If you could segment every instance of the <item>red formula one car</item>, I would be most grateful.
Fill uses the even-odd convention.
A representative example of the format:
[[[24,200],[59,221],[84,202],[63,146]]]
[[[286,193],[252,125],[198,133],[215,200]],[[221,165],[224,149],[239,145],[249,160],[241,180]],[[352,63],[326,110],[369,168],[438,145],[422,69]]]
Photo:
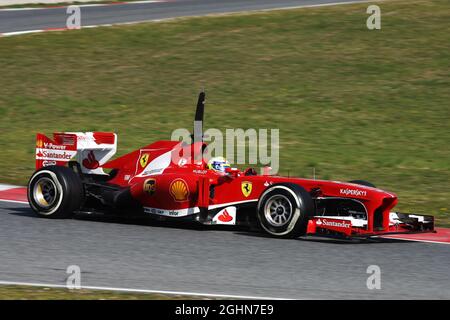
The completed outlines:
[[[207,225],[255,225],[272,236],[283,238],[294,238],[305,234],[324,235],[337,235],[347,237],[367,237],[395,233],[434,232],[434,220],[432,216],[392,212],[397,200],[396,194],[378,189],[368,182],[357,180],[348,183],[344,182],[297,178],[258,174],[252,167],[244,171],[228,167],[222,172],[215,171],[203,160],[202,152],[208,147],[202,140],[188,144],[176,141],[157,141],[109,162],[116,151],[117,137],[115,133],[93,132],[54,133],[53,140],[37,133],[36,158],[36,170],[28,183],[28,197],[31,208],[40,216],[50,218],[67,218],[78,212],[92,213],[97,212],[123,214],[136,213],[167,220],[190,220]],[[201,93],[197,104],[196,121],[202,121],[205,95]]]

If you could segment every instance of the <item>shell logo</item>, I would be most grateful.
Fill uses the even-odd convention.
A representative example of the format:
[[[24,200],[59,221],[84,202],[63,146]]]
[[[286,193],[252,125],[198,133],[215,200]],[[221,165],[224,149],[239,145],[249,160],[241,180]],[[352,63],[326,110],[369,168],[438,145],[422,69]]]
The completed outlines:
[[[40,139],[38,140],[37,140],[36,144],[37,148],[42,148],[43,146],[44,145],[42,140]]]
[[[187,183],[182,179],[177,179],[173,180],[169,188],[170,193],[174,199],[174,200],[178,202],[187,201],[189,196],[189,189]]]

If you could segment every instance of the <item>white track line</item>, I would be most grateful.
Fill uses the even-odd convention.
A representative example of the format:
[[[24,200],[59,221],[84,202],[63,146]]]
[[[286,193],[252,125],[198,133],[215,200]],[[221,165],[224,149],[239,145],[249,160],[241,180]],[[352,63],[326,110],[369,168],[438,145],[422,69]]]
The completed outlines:
[[[398,240],[407,241],[423,242],[427,243],[442,244],[450,244],[449,242],[438,241],[430,240],[421,240],[417,239],[401,238],[385,236],[380,236],[381,238],[386,239]]]
[[[140,4],[166,2],[166,0],[145,0],[143,1],[121,2],[115,2],[117,3],[112,2],[102,3],[81,4],[77,4],[71,3],[57,5],[57,4],[51,5],[53,4],[48,4],[48,6],[36,7],[13,8],[6,8],[0,9],[0,13],[2,11],[18,11],[37,10],[54,9],[58,9],[65,8],[72,5],[75,5],[81,8],[86,7],[98,7],[116,5]],[[76,2],[76,0],[73,1]]]
[[[81,289],[92,290],[100,290],[122,292],[137,293],[160,294],[176,295],[193,296],[210,297],[221,298],[244,299],[250,299],[255,300],[259,299],[266,300],[288,300],[283,298],[268,297],[258,296],[236,295],[220,294],[204,293],[194,292],[176,291],[154,290],[142,289],[120,288],[113,287],[91,286],[81,286]],[[13,285],[26,286],[41,287],[60,288],[67,289],[66,285],[57,284],[35,283],[20,282],[8,281],[0,281],[0,285]]]
[[[355,0],[353,1],[337,2],[318,4],[305,5],[301,5],[289,7],[270,8],[268,9],[257,9],[244,11],[240,11],[243,13],[254,12],[258,12],[260,11],[265,12],[283,10],[287,10],[305,8],[323,7],[340,5],[353,4],[372,2],[377,2],[386,1],[384,0],[363,0],[359,1]],[[239,12],[234,12],[237,13]]]
[[[308,5],[302,5],[291,7],[283,7],[267,9],[258,9],[236,12],[213,13],[209,14],[201,15],[183,16],[158,19],[143,20],[119,23],[105,24],[82,26],[79,29],[102,27],[109,27],[113,26],[130,25],[152,22],[164,22],[178,19],[189,18],[208,17],[223,16],[239,14],[245,14],[261,12],[266,12],[282,10],[288,10],[304,8],[308,8],[323,7],[340,5],[353,4],[357,4],[371,2],[379,2],[385,0],[369,0],[357,1],[337,2],[320,4]],[[55,30],[49,29],[43,29],[14,32],[0,33],[0,37],[4,37],[11,36],[34,33],[38,33],[54,31],[65,31],[71,29],[65,29],[64,28]],[[132,4],[135,2],[128,2],[125,4]],[[163,1],[153,1],[156,2],[165,2]],[[144,1],[139,3],[146,2]]]
[[[20,31],[4,33],[0,33],[0,36],[11,36],[20,35],[36,33],[45,32],[45,30],[30,30],[26,31]]]
[[[13,203],[26,204],[30,204],[26,201],[11,200],[5,199],[0,199],[0,202],[8,202]]]
[[[7,184],[1,184],[0,182],[0,191],[9,190],[9,189],[22,188],[22,186],[11,185]]]

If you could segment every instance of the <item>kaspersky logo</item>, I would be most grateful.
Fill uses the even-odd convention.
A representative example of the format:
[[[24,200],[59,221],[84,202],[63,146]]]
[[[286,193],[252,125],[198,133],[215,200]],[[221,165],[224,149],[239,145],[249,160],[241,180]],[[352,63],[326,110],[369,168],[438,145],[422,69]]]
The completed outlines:
[[[365,196],[367,195],[367,191],[355,189],[344,188],[346,189],[340,189],[340,194],[344,195],[359,196]]]

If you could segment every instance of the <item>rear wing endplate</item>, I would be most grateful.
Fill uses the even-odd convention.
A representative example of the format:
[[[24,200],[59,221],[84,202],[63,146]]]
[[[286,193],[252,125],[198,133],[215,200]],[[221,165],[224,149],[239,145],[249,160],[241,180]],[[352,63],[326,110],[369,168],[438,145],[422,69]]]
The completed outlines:
[[[46,166],[55,165],[65,166],[70,161],[76,161],[79,163],[83,173],[94,174],[105,174],[101,167],[104,164],[114,155],[117,149],[117,134],[108,132],[66,132],[62,133],[53,133],[53,140],[43,134],[38,133],[36,137],[36,170]]]

